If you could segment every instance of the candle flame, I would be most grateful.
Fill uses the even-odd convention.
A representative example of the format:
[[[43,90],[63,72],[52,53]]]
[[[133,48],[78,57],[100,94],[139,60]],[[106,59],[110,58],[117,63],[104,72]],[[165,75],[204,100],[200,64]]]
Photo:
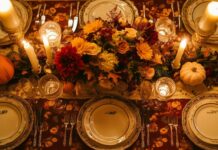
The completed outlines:
[[[209,3],[207,8],[209,13],[214,16],[218,16],[218,2],[213,1]]]
[[[11,1],[9,0],[0,0],[0,12],[7,12],[9,9],[10,11],[10,9],[12,6]]]
[[[182,39],[180,43],[180,47],[184,49],[186,48],[187,43],[187,39]]]

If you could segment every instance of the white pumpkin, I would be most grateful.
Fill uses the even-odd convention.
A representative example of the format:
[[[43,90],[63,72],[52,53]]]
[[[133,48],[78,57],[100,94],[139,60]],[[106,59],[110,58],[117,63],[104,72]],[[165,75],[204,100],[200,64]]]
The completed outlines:
[[[193,86],[201,84],[205,80],[206,76],[206,72],[203,66],[200,64],[196,62],[186,62],[182,67],[180,71],[180,79],[186,84]]]

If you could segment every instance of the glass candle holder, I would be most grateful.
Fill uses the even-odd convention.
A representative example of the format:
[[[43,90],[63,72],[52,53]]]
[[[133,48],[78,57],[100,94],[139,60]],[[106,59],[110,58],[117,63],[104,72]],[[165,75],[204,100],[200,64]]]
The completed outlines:
[[[63,85],[55,75],[51,74],[47,74],[43,76],[42,76],[39,81],[39,90],[42,96],[48,99],[55,99],[57,98],[62,94],[63,90]]]
[[[155,94],[156,94],[158,99],[161,100],[165,100],[170,97],[174,94],[176,90],[176,86],[174,81],[170,78],[166,77],[162,77],[160,78],[155,82],[154,86]]]
[[[62,36],[61,28],[59,24],[53,21],[48,21],[46,22],[40,27],[39,32],[40,37],[44,36],[43,35],[47,37],[50,47],[59,47],[61,40],[61,34]]]
[[[175,34],[176,30],[175,25],[172,20],[171,20],[167,17],[161,17],[163,18],[158,18],[155,24],[155,29],[158,33],[158,39],[163,42],[167,42],[172,39]]]

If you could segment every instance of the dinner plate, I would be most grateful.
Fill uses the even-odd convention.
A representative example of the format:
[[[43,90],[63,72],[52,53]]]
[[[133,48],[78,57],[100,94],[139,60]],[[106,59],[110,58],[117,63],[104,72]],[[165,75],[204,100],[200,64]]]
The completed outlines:
[[[21,20],[23,32],[26,33],[31,23],[32,17],[32,10],[30,5],[26,2],[22,0],[13,0],[12,3],[13,4],[15,8],[18,13],[19,16],[22,17],[22,20]],[[0,27],[0,46],[3,45],[7,45],[12,43],[13,41],[9,39],[8,33],[7,33],[3,30],[1,26]]]
[[[115,98],[104,98],[102,99],[89,101],[83,105],[79,113],[77,121],[77,130],[81,138],[86,144],[92,148],[97,149],[124,149],[128,147],[135,142],[140,132],[141,119],[140,118],[139,112],[136,106],[128,102],[124,102],[123,100]]]
[[[188,102],[184,108],[182,114],[182,123],[183,129],[186,134],[192,142],[196,144],[198,146],[204,149],[214,150],[218,148],[217,133],[217,125],[218,121],[217,117],[218,109],[218,96],[217,94],[213,94],[211,95],[204,95],[197,97],[194,99]]]
[[[111,20],[111,14],[115,15],[119,14],[120,15],[124,18],[131,24],[133,23],[135,17],[138,16],[138,10],[130,0],[90,0],[86,2],[85,3],[80,10],[79,15],[79,21],[81,26],[85,25],[87,22],[92,21],[97,18],[100,18],[104,20]]]
[[[32,129],[33,121],[33,112],[31,107],[29,103],[22,99],[17,97],[7,95],[0,95],[0,118],[1,122],[0,129],[0,149],[7,150],[12,149],[16,147],[22,143],[28,136],[30,133]]]
[[[192,34],[194,33],[196,28],[195,23],[197,18],[200,18],[203,14],[206,8],[208,3],[212,1],[208,0],[187,0],[184,4],[182,10],[182,19],[185,26],[187,30],[190,34]],[[209,43],[214,44],[218,44],[218,28],[215,33],[208,38],[206,42]]]

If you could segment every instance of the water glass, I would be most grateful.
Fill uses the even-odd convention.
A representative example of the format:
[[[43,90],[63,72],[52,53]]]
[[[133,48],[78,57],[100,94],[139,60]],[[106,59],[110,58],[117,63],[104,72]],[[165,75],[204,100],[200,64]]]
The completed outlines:
[[[57,98],[62,94],[63,90],[63,85],[55,75],[51,74],[47,74],[43,76],[42,76],[39,81],[39,90],[42,96],[48,99],[55,99]]]
[[[155,29],[158,33],[158,39],[163,42],[167,42],[172,39],[175,35],[176,30],[175,25],[173,21],[167,17],[160,17],[162,18],[158,18],[155,24]]]
[[[40,27],[39,32],[40,37],[44,36],[43,35],[47,37],[49,44],[52,47],[59,47],[61,40],[61,36],[62,34],[60,25],[56,22],[52,21],[48,21],[46,22]]]
[[[160,78],[155,82],[154,87],[155,93],[158,99],[161,100],[166,100],[166,99],[171,97],[175,92],[176,91],[176,87],[175,82],[170,78],[166,77],[162,77]]]

